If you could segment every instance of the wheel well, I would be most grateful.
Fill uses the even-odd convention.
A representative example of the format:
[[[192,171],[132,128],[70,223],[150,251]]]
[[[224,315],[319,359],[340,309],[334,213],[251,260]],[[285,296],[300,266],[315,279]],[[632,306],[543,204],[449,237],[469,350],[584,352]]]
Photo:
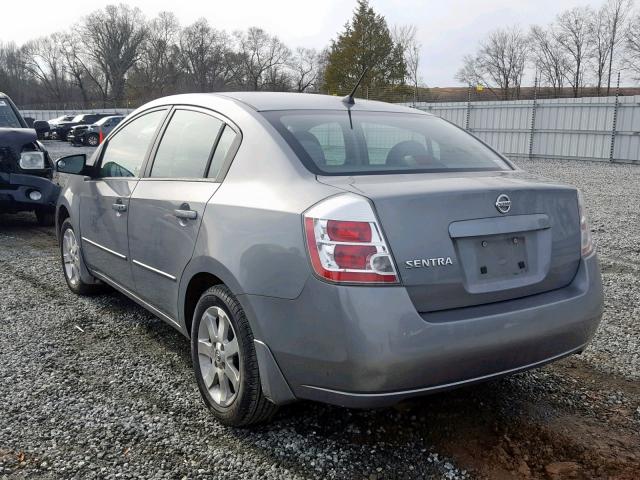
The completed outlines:
[[[64,220],[70,216],[68,211],[66,207],[62,205],[59,209],[57,217],[57,226],[58,232]]]
[[[186,291],[185,299],[184,312],[185,326],[188,333],[190,336],[193,317],[197,303],[204,292],[211,287],[223,283],[218,277],[206,272],[202,272],[195,275],[190,281]]]

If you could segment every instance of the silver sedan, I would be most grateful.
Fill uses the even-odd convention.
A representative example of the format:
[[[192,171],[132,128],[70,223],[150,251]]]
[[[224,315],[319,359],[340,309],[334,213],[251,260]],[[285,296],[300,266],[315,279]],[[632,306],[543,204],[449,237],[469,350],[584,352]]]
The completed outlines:
[[[603,297],[599,267],[579,192],[573,187],[532,177],[470,134],[432,115],[398,105],[317,95],[249,92],[181,95],[155,100],[132,113],[109,135],[89,160],[80,154],[60,159],[56,164],[66,183],[56,209],[63,270],[70,289],[80,295],[91,294],[108,284],[170,324],[190,339],[195,377],[205,403],[222,423],[239,426],[269,420],[278,406],[304,398],[349,407],[375,407],[528,369],[583,351],[593,336],[602,315]]]

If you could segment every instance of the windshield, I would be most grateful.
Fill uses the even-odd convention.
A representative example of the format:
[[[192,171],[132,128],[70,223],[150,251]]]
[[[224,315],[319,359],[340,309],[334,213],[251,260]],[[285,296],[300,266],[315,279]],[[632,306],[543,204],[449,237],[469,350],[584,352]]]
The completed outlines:
[[[20,121],[17,116],[10,104],[5,99],[0,99],[0,128],[22,128]]]
[[[422,114],[369,112],[353,111],[350,117],[347,111],[271,111],[263,114],[287,141],[310,171],[322,175],[355,175],[383,173],[410,173],[459,171],[510,170],[510,166],[497,154],[477,139],[455,126],[436,117]]]
[[[82,122],[85,116],[86,115],[80,114],[82,115],[78,115],[74,117],[73,117],[71,121],[75,123]]]

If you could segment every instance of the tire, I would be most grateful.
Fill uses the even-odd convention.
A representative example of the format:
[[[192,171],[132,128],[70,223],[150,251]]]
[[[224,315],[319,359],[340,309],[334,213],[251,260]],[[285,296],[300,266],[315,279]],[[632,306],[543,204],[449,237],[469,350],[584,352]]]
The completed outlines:
[[[96,294],[103,290],[102,284],[90,284],[83,282],[80,276],[80,267],[82,260],[81,248],[70,220],[67,218],[62,224],[59,237],[59,243],[61,263],[63,274],[66,282],[70,290],[78,295],[84,296]],[[69,245],[64,243],[69,241],[69,237],[73,237],[76,246],[74,254],[68,251]],[[70,268],[75,268],[76,274],[72,276]],[[72,258],[67,257],[70,253]],[[69,268],[70,263],[74,266]]]
[[[217,285],[207,290],[201,297],[196,307],[192,324],[191,337],[192,362],[199,390],[206,405],[218,420],[225,425],[239,427],[268,422],[277,411],[277,407],[266,399],[262,391],[253,335],[249,323],[241,306],[229,289],[223,285]],[[233,386],[232,376],[225,373],[234,370],[238,371],[237,388]],[[227,322],[226,333],[221,334],[220,325]]]
[[[55,225],[55,217],[54,213],[49,211],[43,210],[35,210],[35,214],[38,225],[48,227]]]
[[[83,142],[84,144],[89,146],[96,147],[99,145],[99,136],[96,134],[89,134],[89,135],[85,137]]]

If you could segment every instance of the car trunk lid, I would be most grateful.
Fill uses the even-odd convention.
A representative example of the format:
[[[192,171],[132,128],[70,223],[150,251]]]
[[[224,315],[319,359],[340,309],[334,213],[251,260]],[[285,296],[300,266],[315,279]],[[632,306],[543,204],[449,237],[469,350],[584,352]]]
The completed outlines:
[[[520,171],[510,172],[483,172],[394,175],[367,175],[352,177],[318,177],[320,181],[366,196],[372,201],[398,267],[400,277],[418,311],[428,312],[496,302],[535,294],[567,286],[574,277],[580,260],[580,232],[576,188],[542,181]],[[511,204],[507,213],[501,213],[495,204],[502,194],[508,196]]]

